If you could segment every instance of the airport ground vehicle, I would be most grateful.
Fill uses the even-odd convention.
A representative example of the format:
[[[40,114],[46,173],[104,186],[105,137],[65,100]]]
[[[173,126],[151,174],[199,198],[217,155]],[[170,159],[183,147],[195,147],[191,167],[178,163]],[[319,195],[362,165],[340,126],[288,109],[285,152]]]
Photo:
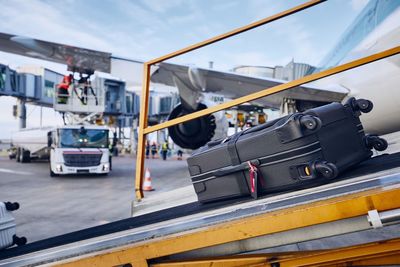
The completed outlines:
[[[50,160],[50,176],[55,176],[63,174],[88,173],[106,174],[110,171],[109,132],[108,128],[104,126],[90,125],[65,125],[67,126],[41,128],[25,129],[13,134],[12,141],[16,160],[23,163],[28,162],[34,158],[44,159],[47,158]]]
[[[281,253],[267,249],[286,244],[297,246],[301,242],[338,236],[343,240],[354,241],[354,235],[364,231],[369,233],[378,231],[382,227],[388,228],[398,226],[400,204],[398,196],[400,189],[400,174],[398,166],[390,169],[379,163],[382,169],[373,173],[371,165],[366,167],[368,174],[345,180],[340,183],[310,191],[297,192],[291,195],[281,195],[271,198],[228,206],[213,210],[203,206],[190,213],[182,207],[177,207],[172,211],[162,211],[164,218],[159,218],[160,213],[147,215],[158,217],[152,220],[148,217],[132,218],[70,234],[33,244],[22,251],[10,250],[0,256],[3,260],[0,264],[5,266],[49,264],[63,266],[238,266],[348,266],[396,265],[400,249],[398,231],[379,240],[370,241],[364,240],[350,247],[342,243],[340,248],[324,247],[328,251],[314,250]],[[325,71],[322,75],[328,75],[382,58],[400,53],[399,47],[384,53],[335,68],[329,73]],[[142,105],[139,147],[139,157],[143,160],[145,135],[155,130],[146,126],[147,103]],[[298,83],[304,83],[317,77],[315,75],[274,89],[286,90]],[[221,110],[231,105],[268,94],[264,90],[264,95],[253,95],[220,107]],[[168,122],[170,126],[207,113],[203,112],[182,119]],[[141,185],[143,161],[138,163],[137,176]],[[184,217],[179,218],[167,215],[179,212],[185,213]],[[154,60],[146,64],[146,73],[148,77],[151,63],[158,62]],[[399,154],[392,154],[393,159],[399,160]],[[144,90],[142,103],[146,101],[146,90]],[[311,1],[306,5],[313,5],[321,1]],[[218,109],[209,109],[209,113]],[[204,46],[203,42],[196,47]],[[191,203],[195,208],[197,203]],[[271,21],[277,17],[271,17]]]

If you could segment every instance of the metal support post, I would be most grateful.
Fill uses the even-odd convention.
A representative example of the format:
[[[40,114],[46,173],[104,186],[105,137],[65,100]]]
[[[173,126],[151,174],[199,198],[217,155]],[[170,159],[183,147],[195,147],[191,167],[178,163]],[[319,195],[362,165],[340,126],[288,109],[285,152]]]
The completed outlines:
[[[139,125],[138,148],[136,165],[135,188],[136,197],[139,202],[143,197],[143,193],[142,186],[144,170],[144,161],[145,145],[146,135],[144,131],[147,126],[147,122],[149,99],[150,72],[151,65],[144,63],[144,73],[143,88],[141,98]]]
[[[18,99],[18,108],[19,128],[20,129],[26,128],[26,104],[25,99]]]

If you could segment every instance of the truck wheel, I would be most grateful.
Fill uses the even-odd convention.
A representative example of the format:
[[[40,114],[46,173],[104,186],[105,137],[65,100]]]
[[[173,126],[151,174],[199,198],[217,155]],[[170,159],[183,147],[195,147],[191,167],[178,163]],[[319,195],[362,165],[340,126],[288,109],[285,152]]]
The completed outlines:
[[[55,173],[51,170],[51,166],[49,171],[50,177],[55,177],[59,176],[59,175]]]
[[[29,150],[21,149],[20,156],[21,154],[21,156],[20,162],[22,163],[26,163],[30,162],[30,152]]]
[[[19,162],[20,162],[21,158],[21,149],[19,148],[17,148],[16,157],[16,161]]]

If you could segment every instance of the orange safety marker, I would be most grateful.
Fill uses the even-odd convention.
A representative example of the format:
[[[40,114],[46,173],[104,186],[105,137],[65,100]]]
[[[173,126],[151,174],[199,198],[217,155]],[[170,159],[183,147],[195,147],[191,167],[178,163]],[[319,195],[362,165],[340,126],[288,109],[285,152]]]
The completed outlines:
[[[156,190],[152,188],[151,183],[151,177],[150,173],[149,168],[146,168],[145,175],[145,179],[143,185],[143,191],[151,191]]]

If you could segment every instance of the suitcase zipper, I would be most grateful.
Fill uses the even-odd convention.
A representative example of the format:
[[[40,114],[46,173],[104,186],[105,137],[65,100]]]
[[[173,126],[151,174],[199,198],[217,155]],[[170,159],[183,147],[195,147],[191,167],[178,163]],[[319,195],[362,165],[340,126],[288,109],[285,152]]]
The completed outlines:
[[[265,166],[272,165],[277,163],[286,161],[316,153],[322,150],[320,147],[316,149],[309,152],[298,155],[292,157],[280,159],[275,161],[263,162],[264,161],[271,158],[284,155],[290,153],[317,145],[321,142],[317,141],[310,144],[281,152],[277,153],[262,158],[256,159],[261,163],[257,165],[260,167]],[[212,170],[212,171],[207,172],[191,177],[193,184],[200,183],[217,178],[218,177],[220,177],[212,174],[216,172],[216,170]],[[241,171],[248,169],[247,164],[246,162],[242,163],[243,165],[244,163],[243,169],[237,170],[231,172],[233,173]],[[196,181],[192,180],[198,178],[208,176],[208,175],[212,175],[208,177],[207,178]],[[240,166],[237,165],[235,166],[231,166],[232,169],[236,169]],[[224,167],[228,169],[230,168],[228,167]]]
[[[282,162],[287,161],[298,158],[312,154],[316,153],[322,150],[322,148],[317,148],[319,149],[316,149],[307,153],[306,153],[299,155],[275,161],[261,164],[260,167],[265,166],[276,164]],[[264,158],[260,158],[260,161],[264,160],[262,159]]]
[[[316,145],[320,143],[321,142],[317,141],[310,144],[303,146],[288,150],[280,152],[270,155],[260,158],[258,159],[261,160],[265,160],[269,158],[271,158],[282,155],[286,154],[300,150],[308,148]]]

